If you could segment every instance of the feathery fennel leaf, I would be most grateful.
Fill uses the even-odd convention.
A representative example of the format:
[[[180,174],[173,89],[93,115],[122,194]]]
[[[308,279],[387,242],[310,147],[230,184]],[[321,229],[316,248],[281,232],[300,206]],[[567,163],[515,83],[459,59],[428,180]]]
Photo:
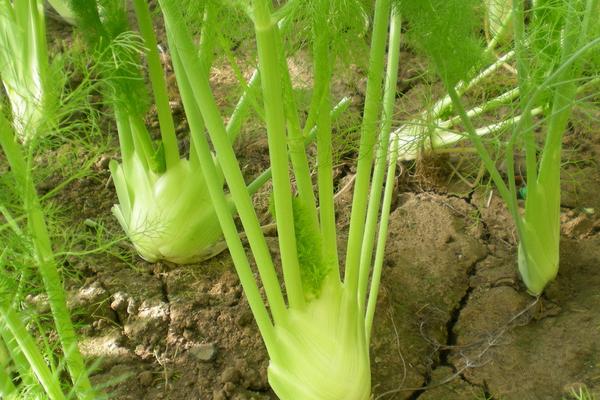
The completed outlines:
[[[437,71],[446,85],[454,85],[463,78],[477,65],[482,61],[483,53],[483,47],[481,41],[476,35],[481,19],[481,2],[476,0],[403,0],[397,3],[402,16],[409,22],[409,38],[419,50],[428,55],[434,64]]]

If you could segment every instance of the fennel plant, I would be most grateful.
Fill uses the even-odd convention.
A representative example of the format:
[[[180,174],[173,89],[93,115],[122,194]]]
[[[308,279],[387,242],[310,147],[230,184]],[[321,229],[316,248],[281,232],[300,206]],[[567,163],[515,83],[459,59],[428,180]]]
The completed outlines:
[[[268,248],[225,127],[196,48],[186,27],[177,0],[160,0],[177,79],[195,143],[195,149],[234,264],[270,357],[268,372],[269,382],[280,399],[309,400],[369,399],[370,395],[369,341],[385,245],[387,223],[393,188],[395,162],[386,163],[398,66],[400,21],[389,0],[378,0],[375,5],[367,87],[344,275],[340,273],[333,193],[333,181],[331,109],[331,84],[335,55],[332,41],[344,28],[338,16],[352,14],[364,23],[364,10],[359,2],[318,0],[313,2],[289,1],[287,7],[306,7],[309,23],[302,32],[309,32],[313,61],[313,91],[306,126],[302,129],[286,59],[286,51],[278,23],[282,13],[274,12],[270,1],[258,0],[239,3],[254,23],[273,184],[274,204],[285,294],[277,275],[273,259]],[[265,304],[227,202],[228,196],[235,205],[256,263],[269,308]],[[314,193],[304,142],[312,121],[316,123],[318,193]],[[229,191],[224,193],[220,172],[213,163],[210,147],[203,133],[206,126]],[[388,26],[390,30],[388,50],[388,69],[385,94],[382,89]],[[296,192],[291,191],[290,170],[295,178]],[[380,211],[381,215],[376,250],[375,239]],[[385,192],[382,203],[381,192],[386,171]]]
[[[76,25],[80,28],[94,52],[102,79],[107,83],[107,95],[112,101],[118,131],[122,162],[111,161],[110,168],[119,201],[113,208],[113,213],[141,257],[150,262],[162,260],[183,264],[198,262],[216,255],[226,248],[219,223],[215,213],[195,147],[196,139],[191,136],[189,158],[181,157],[165,78],[149,9],[143,0],[133,1],[141,38],[130,32],[124,3],[118,0],[103,2],[92,0],[71,0],[71,7],[76,17]],[[216,6],[210,2],[205,6],[200,51],[203,56],[201,68],[198,73],[208,76],[215,48]],[[230,140],[234,142],[254,100],[251,94],[259,84],[258,72],[248,82],[244,82],[245,89],[229,118],[226,129]],[[151,99],[156,107],[162,139],[155,144],[145,123],[145,118]],[[145,54],[153,95],[152,99],[145,90],[139,54]],[[247,186],[252,193],[257,190],[270,178],[270,171],[265,171]],[[186,107],[187,120],[193,119]]]
[[[477,1],[403,0],[399,5],[411,25],[412,37],[419,48],[429,55],[443,82],[454,109],[515,221],[519,240],[518,263],[520,274],[530,294],[540,295],[548,283],[556,277],[559,265],[561,143],[579,87],[599,77],[597,66],[584,74],[581,67],[584,60],[595,52],[600,42],[598,33],[598,0],[536,1],[526,16],[523,1],[513,0],[511,14],[515,60],[518,79],[518,100],[520,115],[510,128],[511,134],[505,145],[508,183],[504,181],[482,139],[477,133],[471,117],[465,108],[456,84],[481,62],[481,46],[475,38],[473,27],[477,25]],[[515,177],[514,154],[521,149],[525,152],[527,196],[523,212],[519,207]],[[543,126],[543,146],[539,146],[535,131],[538,126]],[[534,118],[537,113],[544,118],[538,123]]]

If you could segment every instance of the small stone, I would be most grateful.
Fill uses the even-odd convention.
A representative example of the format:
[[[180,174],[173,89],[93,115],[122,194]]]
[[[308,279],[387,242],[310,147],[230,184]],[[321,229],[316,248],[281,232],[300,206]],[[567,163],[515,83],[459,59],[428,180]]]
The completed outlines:
[[[96,170],[107,170],[111,159],[108,155],[102,155],[99,160],[97,160],[94,166]]]
[[[50,313],[50,307],[47,295],[42,293],[35,296],[27,295],[26,302],[34,306],[37,312],[41,314],[45,314]]]
[[[214,343],[208,343],[204,344],[199,344],[192,347],[189,350],[192,355],[199,360],[206,362],[211,361],[215,358],[217,353],[217,349]]]
[[[139,308],[138,304],[136,300],[132,298],[129,298],[128,301],[127,308],[126,310],[129,315],[134,315],[138,313]]]
[[[226,382],[236,383],[238,382],[241,376],[240,372],[237,369],[233,367],[227,367],[223,372],[220,377],[220,382],[223,384],[228,383]]]
[[[151,371],[143,371],[137,376],[139,383],[143,386],[148,386],[152,384],[153,380],[153,375]]]
[[[110,305],[111,309],[118,312],[125,311],[125,310],[127,306],[127,295],[123,292],[115,292],[112,297],[113,299]]]

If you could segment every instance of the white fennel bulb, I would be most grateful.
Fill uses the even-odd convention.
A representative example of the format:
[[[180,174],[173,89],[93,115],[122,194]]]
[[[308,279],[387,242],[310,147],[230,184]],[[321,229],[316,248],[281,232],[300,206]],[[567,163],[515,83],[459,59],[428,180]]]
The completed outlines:
[[[120,204],[113,206],[113,212],[140,256],[151,263],[161,260],[182,264],[187,264],[201,261],[221,252],[225,248],[220,227],[204,183],[204,179],[199,167],[193,167],[188,160],[182,159],[162,174],[156,174],[145,167],[138,156],[134,155],[130,161],[129,171],[125,171],[122,164],[111,163],[111,170]]]
[[[340,283],[331,280],[324,283],[320,297],[309,302],[303,310],[289,309],[285,320],[275,325],[276,342],[272,345],[276,350],[268,368],[269,383],[279,398],[301,400],[369,400],[371,392],[369,352],[366,340],[364,319],[360,317],[356,297],[345,291]]]

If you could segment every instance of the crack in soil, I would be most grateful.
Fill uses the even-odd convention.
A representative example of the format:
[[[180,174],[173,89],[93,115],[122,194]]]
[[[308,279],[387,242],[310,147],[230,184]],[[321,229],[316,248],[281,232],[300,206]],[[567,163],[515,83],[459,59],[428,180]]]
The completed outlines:
[[[459,370],[449,361],[449,357],[457,343],[458,335],[454,332],[454,328],[458,321],[461,313],[468,303],[474,288],[470,284],[470,278],[476,274],[477,265],[488,257],[489,253],[480,257],[471,264],[467,271],[467,287],[464,294],[459,301],[456,307],[452,310],[450,318],[446,324],[446,343],[440,346],[439,353],[439,357],[438,361],[433,363],[432,367],[428,369],[423,377],[424,381],[420,388],[414,391],[408,398],[408,400],[416,400],[428,390],[438,386],[438,384],[432,384],[432,379],[433,373],[437,368],[444,367],[450,367],[455,374],[439,384],[444,384],[457,377],[459,377],[467,383],[473,386],[480,387],[479,385],[474,385],[467,380]]]
[[[446,366],[452,368],[455,373],[456,371],[455,366],[449,362],[448,358],[452,352],[452,348],[457,345],[458,336],[455,332],[454,329],[460,317],[462,311],[467,305],[473,291],[474,287],[470,285],[471,278],[476,275],[477,269],[477,265],[488,257],[489,253],[487,253],[479,258],[467,269],[467,284],[468,286],[458,303],[452,311],[450,319],[446,322],[446,337],[447,339],[444,347],[439,351],[439,361],[437,365],[435,365],[433,369],[442,366]]]
[[[168,290],[168,285],[166,279],[166,273],[159,273],[158,276],[159,279],[161,284],[161,293],[163,298],[162,299],[169,307],[169,312],[170,310],[170,300]]]
[[[453,349],[457,344],[458,336],[454,330],[463,309],[466,307],[473,292],[474,288],[470,283],[472,277],[476,276],[478,264],[485,260],[490,255],[489,251],[477,258],[469,267],[466,272],[466,289],[458,304],[454,307],[446,324],[446,343],[439,348],[439,358],[426,372],[423,376],[424,380],[420,388],[414,391],[407,399],[410,400],[416,400],[428,390],[439,385],[432,383],[433,372],[440,367],[450,367],[455,374],[440,384],[444,384],[457,377],[472,386],[481,388],[488,400],[494,400],[489,392],[486,385],[482,386],[469,382],[461,371],[457,370],[456,366],[448,361]],[[481,216],[481,210],[476,205],[472,203],[474,190],[465,197],[451,194],[447,196],[460,199],[474,207],[479,216]],[[482,225],[483,233],[481,239],[487,246],[490,236],[489,229],[485,222],[479,219],[479,221]]]
[[[167,276],[168,274],[165,272],[158,272],[157,277],[160,281],[160,285],[162,297],[162,301],[167,305],[167,316],[168,320],[167,323],[167,327],[165,339],[165,344],[167,343],[168,339],[169,332],[171,328],[172,319],[171,318],[171,305],[169,293],[168,289]]]

